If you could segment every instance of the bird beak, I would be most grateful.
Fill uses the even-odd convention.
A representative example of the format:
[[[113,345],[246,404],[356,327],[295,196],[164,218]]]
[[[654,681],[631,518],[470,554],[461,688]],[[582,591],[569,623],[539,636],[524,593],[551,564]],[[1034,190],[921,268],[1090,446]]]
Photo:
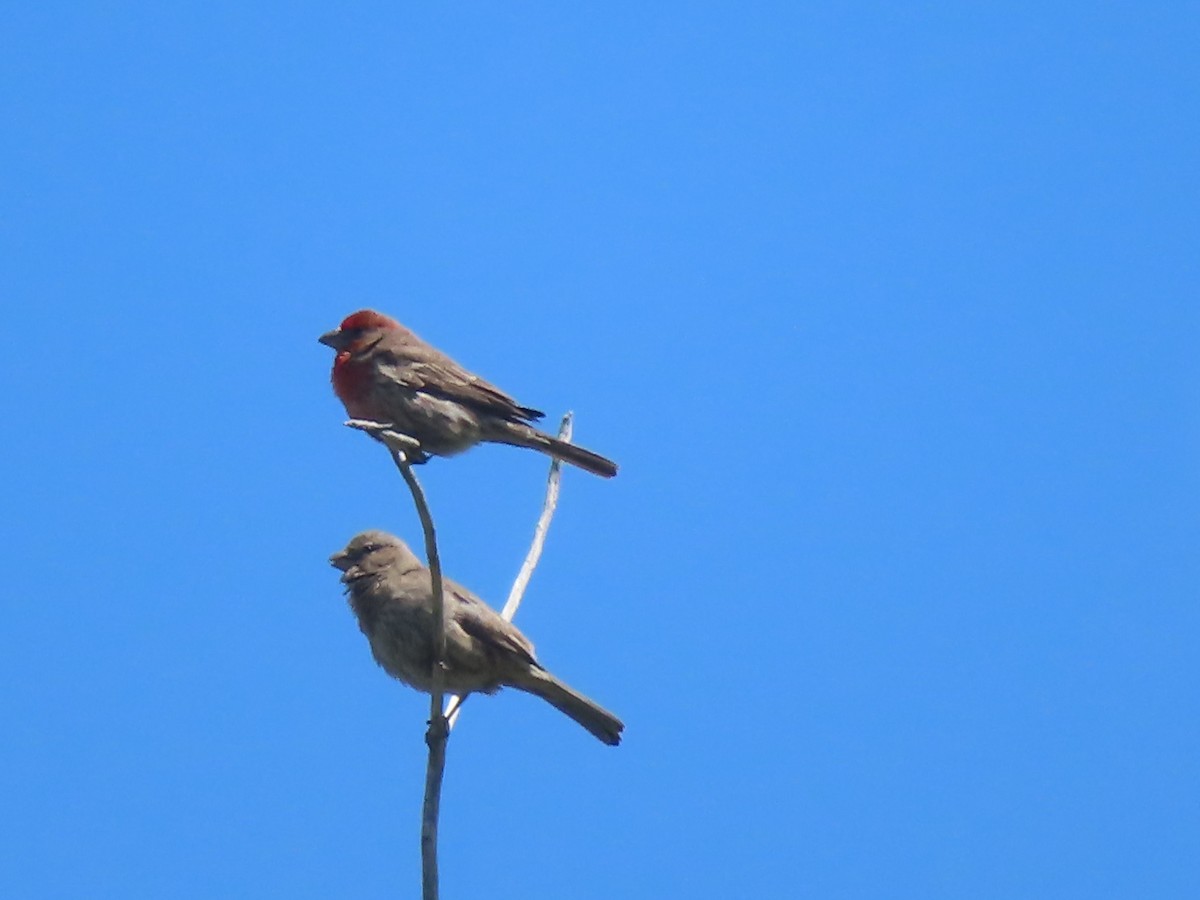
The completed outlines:
[[[343,571],[349,568],[350,565],[348,556],[344,551],[340,551],[332,555],[329,559],[330,564],[336,568]]]
[[[323,334],[318,338],[319,342],[336,350],[341,348],[343,336],[340,329],[334,329]]]

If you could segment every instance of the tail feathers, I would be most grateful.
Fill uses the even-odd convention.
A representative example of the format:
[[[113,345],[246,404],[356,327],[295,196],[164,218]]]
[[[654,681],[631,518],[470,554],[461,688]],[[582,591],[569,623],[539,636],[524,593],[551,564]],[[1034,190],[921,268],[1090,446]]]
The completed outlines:
[[[536,668],[529,671],[520,681],[513,686],[544,699],[586,729],[605,744],[615,746],[619,744],[624,725],[618,718],[586,697],[576,692],[544,670]]]
[[[565,442],[542,434],[545,439],[547,447],[544,451],[557,458],[597,475],[607,478],[613,477],[617,474],[618,468],[616,463],[600,455],[573,444]]]
[[[492,434],[485,434],[485,439],[534,449],[576,466],[601,477],[610,478],[617,474],[618,468],[616,463],[600,455],[573,444],[565,442],[537,430],[528,425],[506,422],[502,431]]]

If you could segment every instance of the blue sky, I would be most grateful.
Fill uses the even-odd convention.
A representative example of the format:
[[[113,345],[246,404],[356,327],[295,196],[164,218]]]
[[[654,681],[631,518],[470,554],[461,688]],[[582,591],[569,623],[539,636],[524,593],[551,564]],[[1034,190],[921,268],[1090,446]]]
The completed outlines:
[[[1200,226],[1200,16],[1186,4],[344,4],[47,4],[0,11],[0,253],[6,322],[0,532],[8,561],[0,677],[0,894],[12,897],[416,897],[425,702],[376,668],[325,559],[359,529],[382,526],[416,541],[418,524],[386,454],[342,426],[318,335],[360,306],[381,308],[533,407],[577,413],[577,440],[622,463],[611,483],[569,470],[545,556],[517,619],[552,670],[626,719],[626,743],[609,750],[535,699],[514,692],[471,702],[452,738],[442,809],[445,897],[1186,897],[1200,892],[1198,625]],[[448,572],[499,606],[521,562],[539,506],[545,467],[535,454],[492,446],[423,468]]]

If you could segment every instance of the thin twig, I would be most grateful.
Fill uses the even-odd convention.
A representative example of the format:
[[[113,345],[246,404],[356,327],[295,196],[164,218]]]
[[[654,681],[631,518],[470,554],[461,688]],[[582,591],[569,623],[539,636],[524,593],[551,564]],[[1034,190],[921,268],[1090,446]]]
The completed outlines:
[[[502,618],[511,622],[514,617],[542,553],[548,529],[556,509],[560,490],[562,462],[555,457],[550,464],[546,492],[542,510],[536,525],[532,543],[501,613]],[[453,696],[446,701],[444,712],[448,729],[452,729],[459,716],[465,697]],[[573,413],[567,412],[562,418],[558,434],[560,440],[570,442],[573,430]]]
[[[422,891],[424,900],[437,900],[439,895],[437,846],[441,788],[444,772],[449,725],[442,713],[444,689],[446,641],[445,632],[443,582],[434,526],[423,492],[403,452],[392,449],[392,455],[413,496],[425,536],[426,551],[431,575],[434,630],[430,695],[430,719],[426,740],[429,749],[421,825]]]
[[[432,656],[430,721],[425,740],[429,748],[421,826],[422,886],[423,900],[439,900],[437,848],[440,797],[444,771],[449,725],[442,711],[444,691],[446,641],[445,632],[443,580],[433,520],[423,491],[412,469],[410,458],[420,459],[419,443],[409,436],[396,432],[386,425],[362,420],[350,420],[345,425],[367,433],[387,446],[412,495],[424,534],[427,559],[431,577],[434,626]]]
[[[553,458],[550,464],[545,498],[542,511],[536,525],[532,544],[501,612],[502,618],[511,622],[522,600],[523,596],[542,553],[548,529],[556,509],[560,490],[562,463],[558,458]],[[564,442],[570,442],[573,429],[573,414],[569,412],[563,416],[557,438]]]

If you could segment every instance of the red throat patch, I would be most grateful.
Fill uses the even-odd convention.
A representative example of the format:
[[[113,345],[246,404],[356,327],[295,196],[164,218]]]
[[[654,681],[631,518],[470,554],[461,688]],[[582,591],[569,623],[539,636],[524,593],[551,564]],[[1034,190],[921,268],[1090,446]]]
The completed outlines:
[[[349,416],[353,418],[374,419],[374,412],[372,402],[372,368],[370,362],[354,361],[351,350],[344,350],[336,355],[331,374],[331,380],[334,391],[345,407]]]

